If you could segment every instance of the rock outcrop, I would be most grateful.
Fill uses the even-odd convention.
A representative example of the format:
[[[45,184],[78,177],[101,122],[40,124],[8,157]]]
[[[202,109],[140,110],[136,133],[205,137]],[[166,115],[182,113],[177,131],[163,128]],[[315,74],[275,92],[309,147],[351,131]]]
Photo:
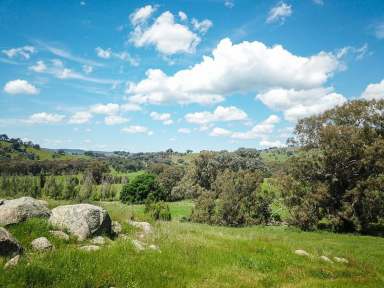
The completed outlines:
[[[34,250],[41,251],[45,251],[54,249],[53,245],[50,242],[46,237],[39,237],[31,242],[31,245]]]
[[[115,221],[112,221],[112,232],[115,236],[120,234],[122,231],[122,226],[119,222]]]
[[[138,222],[130,220],[129,222],[128,220],[128,224],[137,228],[141,229],[144,234],[149,234],[153,232],[152,226],[149,223],[145,222]]]
[[[22,253],[23,249],[22,247],[14,237],[4,228],[0,227],[0,256],[14,256],[19,254]]]
[[[0,225],[5,226],[11,224],[15,224],[26,220],[33,217],[50,217],[50,211],[47,207],[43,201],[37,200],[31,197],[21,197],[21,198],[10,200],[0,200]]]
[[[91,239],[91,243],[95,245],[104,245],[106,242],[104,238],[104,237],[101,236],[97,236]]]
[[[12,258],[8,261],[6,263],[4,266],[4,269],[6,269],[14,267],[17,265],[20,259],[20,255],[16,255],[16,256]]]
[[[51,216],[49,219],[50,224],[60,229],[67,229],[72,234],[78,237],[78,240],[82,241],[91,236],[103,233],[110,235],[111,233],[111,218],[106,210],[97,206],[89,204],[77,204],[75,205],[71,205],[59,206],[53,209]]]
[[[310,254],[304,250],[298,249],[299,250],[295,250],[294,254],[295,252],[296,255],[308,257],[310,256]]]

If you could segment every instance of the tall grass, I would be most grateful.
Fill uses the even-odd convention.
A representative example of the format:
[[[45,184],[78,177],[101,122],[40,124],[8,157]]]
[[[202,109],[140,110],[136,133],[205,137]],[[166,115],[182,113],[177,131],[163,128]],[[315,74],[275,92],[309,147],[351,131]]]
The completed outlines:
[[[50,226],[43,220],[32,220],[22,224],[11,226],[10,231],[26,246],[26,254],[20,264],[14,269],[5,271],[0,268],[0,287],[183,287],[384,287],[384,242],[382,238],[322,232],[305,232],[285,227],[256,227],[238,228],[218,227],[201,224],[181,223],[177,220],[153,223],[156,232],[146,242],[158,244],[162,253],[150,250],[137,252],[129,240],[118,239],[100,250],[92,253],[78,251],[76,242],[61,242],[47,234]],[[136,219],[144,219],[141,205],[130,206],[114,202],[101,202],[109,211],[112,218],[123,223],[133,214]],[[55,243],[56,248],[53,252],[43,253],[34,253],[29,246],[31,239],[38,236],[46,236]],[[170,203],[173,220],[187,215],[193,203],[189,202]],[[318,259],[320,255],[344,257],[349,260],[348,264],[326,263]],[[295,249],[304,249],[312,255],[310,258],[294,255]],[[125,223],[124,227],[131,238],[135,238],[135,231],[127,229]]]

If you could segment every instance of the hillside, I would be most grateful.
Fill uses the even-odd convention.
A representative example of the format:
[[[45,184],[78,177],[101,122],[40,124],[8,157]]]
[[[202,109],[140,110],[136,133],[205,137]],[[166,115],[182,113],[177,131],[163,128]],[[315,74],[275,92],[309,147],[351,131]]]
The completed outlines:
[[[184,201],[170,204],[173,222],[152,222],[155,233],[144,239],[138,237],[138,231],[127,225],[127,219],[134,216],[136,220],[148,220],[143,212],[143,205],[127,205],[115,202],[95,202],[108,210],[112,218],[123,224],[123,232],[129,237],[110,240],[97,252],[85,252],[78,249],[80,244],[72,239],[68,242],[53,237],[45,220],[32,220],[9,227],[10,232],[26,247],[26,255],[14,269],[8,270],[0,269],[0,282],[6,287],[173,287],[321,287],[383,287],[384,283],[383,277],[384,273],[382,262],[384,248],[382,239],[374,237],[335,234],[326,232],[301,232],[295,228],[267,226],[255,226],[243,228],[236,228],[213,226],[202,224],[178,222],[184,216],[188,216],[192,207],[192,202]],[[56,247],[55,251],[42,253],[34,252],[30,246],[30,240],[42,236],[47,237]],[[131,239],[136,239],[157,245],[161,252],[151,250],[137,251]],[[327,262],[321,259],[323,255],[330,258],[341,257],[347,259],[348,263]],[[310,257],[295,255],[295,249],[303,249],[309,253]],[[62,201],[50,201],[50,207],[70,203]]]
[[[50,160],[59,159],[63,160],[76,159],[80,158],[89,159],[90,157],[84,154],[66,153],[66,151],[45,149],[36,144],[29,142],[24,142],[19,139],[12,139],[7,140],[0,140],[0,160]]]

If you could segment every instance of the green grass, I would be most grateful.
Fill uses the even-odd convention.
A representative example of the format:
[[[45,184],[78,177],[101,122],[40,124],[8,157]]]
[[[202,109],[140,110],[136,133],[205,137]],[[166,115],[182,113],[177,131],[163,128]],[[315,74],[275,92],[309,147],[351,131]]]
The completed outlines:
[[[143,170],[132,172],[127,172],[129,173],[123,172],[119,172],[114,169],[111,166],[111,171],[110,173],[115,176],[128,176],[129,180],[131,180],[137,176],[142,174],[146,172]]]
[[[37,149],[33,147],[25,145],[21,145],[28,153],[35,154],[38,158],[40,160],[60,160],[83,159],[92,159],[91,157],[84,155],[75,155],[65,154],[63,155],[54,153],[53,151],[46,150],[42,148],[41,149]],[[13,145],[9,142],[5,141],[0,141],[0,156],[4,156],[9,157],[12,159],[24,160],[28,160],[28,158],[21,152],[17,150],[13,149],[12,148],[10,152],[4,152],[3,149],[9,148]]]
[[[195,287],[384,287],[384,239],[375,237],[336,234],[325,232],[302,232],[292,228],[282,227],[264,227],[260,226],[241,228],[218,227],[191,223],[181,223],[177,220],[189,214],[194,203],[187,201],[170,203],[173,221],[154,223],[155,231],[154,235],[145,241],[158,244],[162,253],[148,250],[136,253],[129,240],[116,240],[98,252],[88,253],[77,250],[77,242],[64,243],[52,238],[48,233],[49,227],[44,220],[32,220],[25,223],[11,226],[9,230],[19,239],[26,249],[26,254],[16,268],[5,271],[0,268],[0,287],[7,287]],[[109,210],[111,217],[123,223],[132,215],[137,219],[145,219],[142,205],[129,206],[116,202],[97,202]],[[45,235],[54,242],[56,249],[48,253],[35,253],[30,250],[29,244],[32,238]],[[320,255],[346,257],[350,264],[325,263],[318,259]],[[295,249],[304,249],[314,257],[309,258],[297,256],[293,253]],[[135,238],[134,230],[130,229],[130,237]],[[56,201],[52,206],[60,204]]]

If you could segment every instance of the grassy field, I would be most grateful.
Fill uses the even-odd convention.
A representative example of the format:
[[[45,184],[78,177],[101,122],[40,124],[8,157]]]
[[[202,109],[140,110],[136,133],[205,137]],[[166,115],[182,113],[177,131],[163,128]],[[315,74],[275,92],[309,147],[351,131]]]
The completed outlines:
[[[17,267],[11,270],[0,269],[0,287],[185,287],[384,287],[384,238],[335,234],[324,232],[303,232],[287,227],[261,227],[229,228],[178,222],[184,216],[188,216],[193,206],[193,202],[183,201],[170,204],[173,221],[153,223],[156,232],[144,241],[160,246],[161,253],[150,250],[137,252],[129,240],[117,239],[98,251],[90,253],[79,251],[77,242],[73,239],[67,243],[53,238],[48,232],[50,228],[46,221],[37,219],[9,227],[14,236],[20,240],[26,249],[26,253]],[[126,224],[128,218],[146,219],[142,205],[129,206],[116,202],[96,202],[108,210],[112,218],[121,222],[126,233],[135,240],[135,231]],[[46,253],[33,253],[30,248],[30,240],[44,235],[51,240],[57,248],[53,251]],[[320,255],[346,257],[348,264],[322,262],[319,258]],[[303,249],[312,254],[310,258],[294,255],[295,249]],[[50,201],[51,208],[63,202]]]

